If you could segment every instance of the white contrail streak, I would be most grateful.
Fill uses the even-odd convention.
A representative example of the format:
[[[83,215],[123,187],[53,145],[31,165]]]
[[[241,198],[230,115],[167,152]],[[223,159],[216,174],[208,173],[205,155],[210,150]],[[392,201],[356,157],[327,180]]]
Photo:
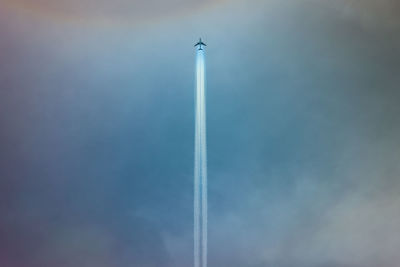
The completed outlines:
[[[207,210],[207,158],[206,133],[206,117],[205,94],[205,59],[204,50],[198,48],[196,56],[196,87],[195,100],[196,104],[195,111],[195,162],[194,185],[194,267],[207,267],[207,225],[208,221]]]

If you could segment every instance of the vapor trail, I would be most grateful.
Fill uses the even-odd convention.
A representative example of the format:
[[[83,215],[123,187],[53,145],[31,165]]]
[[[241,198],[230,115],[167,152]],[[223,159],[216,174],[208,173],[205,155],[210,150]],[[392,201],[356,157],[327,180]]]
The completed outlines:
[[[206,135],[206,118],[205,95],[205,59],[204,50],[198,49],[196,53],[196,86],[195,101],[196,105],[195,110],[195,162],[194,185],[194,267],[207,267],[207,229],[208,225],[207,206],[207,158]]]

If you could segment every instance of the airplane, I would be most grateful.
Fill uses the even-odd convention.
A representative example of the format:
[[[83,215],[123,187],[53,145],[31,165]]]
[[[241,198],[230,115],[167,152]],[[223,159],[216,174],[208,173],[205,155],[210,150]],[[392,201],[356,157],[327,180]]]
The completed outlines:
[[[201,37],[199,41],[199,42],[194,45],[194,47],[199,46],[199,49],[197,50],[203,50],[202,47],[203,46],[208,46],[206,44],[202,42]]]

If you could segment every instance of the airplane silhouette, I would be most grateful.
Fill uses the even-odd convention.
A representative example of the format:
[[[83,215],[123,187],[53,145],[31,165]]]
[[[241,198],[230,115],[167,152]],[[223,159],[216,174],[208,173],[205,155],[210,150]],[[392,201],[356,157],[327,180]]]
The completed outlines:
[[[202,46],[208,46],[206,44],[202,42],[201,38],[200,38],[198,43],[197,43],[193,46],[195,47],[199,46],[199,49],[197,50],[203,50]]]

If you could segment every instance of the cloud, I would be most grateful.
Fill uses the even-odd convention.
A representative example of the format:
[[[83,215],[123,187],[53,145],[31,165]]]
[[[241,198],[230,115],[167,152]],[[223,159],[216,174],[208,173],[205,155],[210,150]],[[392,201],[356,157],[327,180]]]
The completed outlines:
[[[394,248],[399,247],[398,224],[399,159],[398,86],[398,38],[395,34],[397,21],[386,1],[380,4],[360,1],[349,6],[339,1],[256,1],[252,2],[234,1],[205,12],[150,27],[130,29],[116,27],[110,30],[101,27],[32,22],[30,17],[1,16],[1,48],[0,137],[0,181],[3,198],[0,223],[5,237],[0,241],[2,262],[13,265],[35,262],[39,266],[127,266],[133,262],[145,266],[187,266],[191,263],[192,229],[193,122],[193,42],[200,32],[207,34],[208,90],[208,125],[210,193],[210,266],[267,267],[393,267],[399,260]],[[49,13],[126,18],[139,12],[149,17],[158,16],[158,12],[134,2],[119,2],[114,9],[108,9],[110,2],[99,2],[99,7],[90,10],[94,1],[70,1],[47,7]],[[175,12],[172,7],[159,6],[163,12]],[[371,15],[365,21],[364,12]]]
[[[213,1],[196,1],[192,0],[188,1],[177,0],[163,1],[156,0],[142,1],[136,1],[120,0],[116,1],[100,0],[101,1],[85,0],[81,1],[75,0],[68,1],[62,0],[55,1],[45,0],[40,1],[24,0],[18,0],[16,1],[4,1],[7,6],[15,8],[39,15],[46,16],[53,18],[59,18],[78,21],[99,21],[103,20],[114,21],[125,21],[134,22],[144,20],[152,20],[177,14],[181,14],[184,12],[190,12],[213,3]]]

